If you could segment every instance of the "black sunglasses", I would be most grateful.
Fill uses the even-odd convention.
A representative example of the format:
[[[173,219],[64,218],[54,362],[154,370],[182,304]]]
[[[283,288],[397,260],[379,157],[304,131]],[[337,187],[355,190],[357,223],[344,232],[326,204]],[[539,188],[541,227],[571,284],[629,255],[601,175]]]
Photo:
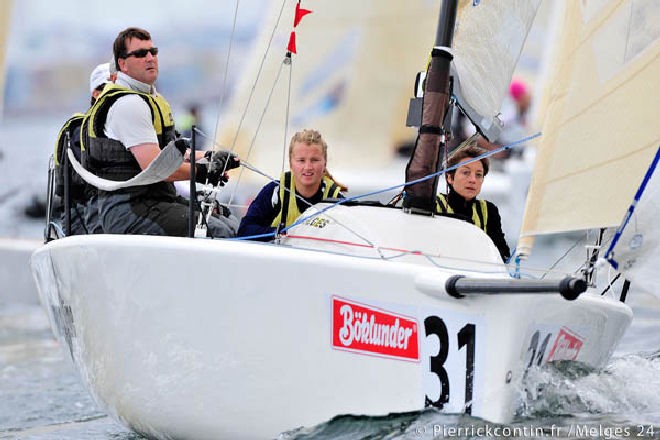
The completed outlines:
[[[159,51],[157,47],[151,47],[153,48],[145,49],[139,49],[126,53],[123,58],[127,58],[133,56],[137,58],[142,58],[146,57],[148,53],[150,53],[154,56],[158,55],[158,51]]]

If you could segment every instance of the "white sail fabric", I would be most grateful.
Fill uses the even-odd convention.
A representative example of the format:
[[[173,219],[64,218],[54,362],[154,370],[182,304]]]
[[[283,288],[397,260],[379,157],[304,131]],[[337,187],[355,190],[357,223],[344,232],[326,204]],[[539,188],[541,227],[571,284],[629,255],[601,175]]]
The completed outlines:
[[[1,0],[0,3],[0,116],[2,115],[4,106],[5,71],[6,65],[6,61],[7,45],[9,37],[10,24],[11,18],[12,0]]]
[[[660,142],[658,119],[660,111],[660,2],[653,0],[604,0],[597,2],[557,2],[557,6],[564,8],[554,62],[542,100],[546,106],[541,139],[523,221],[519,250],[521,254],[529,253],[533,241],[528,238],[540,234],[618,226]]]
[[[659,226],[660,210],[660,178],[658,168],[658,162],[660,158],[660,147],[658,147],[655,157],[636,195],[635,199],[617,232],[605,257],[615,269],[623,273],[625,277],[633,283],[636,289],[641,289],[651,293],[658,294],[657,273],[660,266],[660,230]]]
[[[432,49],[440,3],[426,0],[363,0],[303,1],[300,7],[313,10],[296,27],[297,54],[293,55],[289,123],[286,134],[289,66],[284,66],[279,82],[270,97],[271,90],[283,61],[293,22],[295,1],[273,0],[273,11],[262,27],[262,33],[257,39],[247,68],[227,108],[220,117],[216,140],[226,148],[231,148],[236,136],[235,149],[243,159],[270,175],[280,175],[284,150],[294,132],[303,128],[317,128],[328,142],[328,165],[330,170],[338,166],[380,167],[394,159],[396,143],[403,140],[414,140],[415,129],[404,127],[409,100],[413,96],[416,73],[425,69],[429,54]],[[284,8],[267,56],[266,51],[282,4]],[[253,87],[254,93],[244,121],[240,122]],[[249,157],[247,151],[259,126],[259,132]],[[263,57],[265,61],[259,79],[255,82]],[[261,122],[262,112],[269,99],[271,103]],[[288,168],[288,158],[284,152],[284,166]],[[236,135],[240,123],[240,132]]]
[[[502,102],[507,91],[517,62],[541,1],[537,0],[527,0],[485,1],[477,2],[462,0],[459,5],[456,30],[453,42],[454,64],[463,98],[480,116],[473,121],[483,129],[489,129],[493,119],[500,113]]]

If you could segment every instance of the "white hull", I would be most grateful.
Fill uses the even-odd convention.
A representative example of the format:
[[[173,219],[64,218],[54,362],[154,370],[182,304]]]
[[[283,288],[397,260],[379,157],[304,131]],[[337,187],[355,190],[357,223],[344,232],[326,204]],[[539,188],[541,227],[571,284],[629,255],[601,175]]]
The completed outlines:
[[[367,257],[374,250],[353,246],[362,257],[253,242],[156,237],[99,235],[72,237],[52,242],[33,254],[32,266],[43,304],[47,307],[55,333],[68,344],[88,387],[107,411],[136,431],[160,438],[272,438],[281,432],[301,426],[312,426],[340,414],[380,415],[424,409],[425,400],[438,400],[445,372],[446,412],[465,412],[469,394],[466,377],[473,377],[471,414],[498,423],[512,419],[520,394],[520,381],[527,365],[562,359],[574,359],[596,367],[606,362],[632,319],[630,308],[621,303],[586,293],[575,301],[564,300],[559,294],[475,295],[457,299],[444,293],[446,278],[458,273],[491,278],[508,278],[501,265],[478,265],[463,261],[461,265],[477,269],[492,268],[487,274],[414,263],[428,259],[412,255],[387,260]],[[455,244],[456,253],[486,237],[478,229],[456,219],[409,216],[397,210],[341,206],[334,218],[350,214],[377,239],[388,229],[391,247],[428,251],[444,240]],[[367,324],[350,327],[362,333],[373,316],[377,324],[390,318],[391,349],[378,348],[366,338],[362,345],[341,339],[349,312],[365,315]],[[489,255],[496,251],[490,243],[478,252]],[[438,349],[445,337],[446,357]],[[369,221],[376,213],[381,220],[378,224]],[[339,246],[325,241],[320,246]],[[336,313],[343,304],[345,314]]]

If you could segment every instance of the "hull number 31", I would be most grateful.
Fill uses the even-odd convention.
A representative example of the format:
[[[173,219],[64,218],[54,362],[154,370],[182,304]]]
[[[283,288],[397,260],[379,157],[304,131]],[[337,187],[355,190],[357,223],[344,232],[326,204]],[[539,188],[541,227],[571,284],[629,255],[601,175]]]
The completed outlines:
[[[473,398],[476,390],[480,387],[479,368],[481,357],[477,354],[478,330],[480,334],[482,326],[478,327],[474,319],[458,319],[453,313],[451,319],[443,318],[435,314],[427,315],[423,320],[423,328],[425,339],[423,345],[423,365],[426,361],[428,366],[424,376],[425,406],[432,406],[448,412],[459,412],[473,414]]]

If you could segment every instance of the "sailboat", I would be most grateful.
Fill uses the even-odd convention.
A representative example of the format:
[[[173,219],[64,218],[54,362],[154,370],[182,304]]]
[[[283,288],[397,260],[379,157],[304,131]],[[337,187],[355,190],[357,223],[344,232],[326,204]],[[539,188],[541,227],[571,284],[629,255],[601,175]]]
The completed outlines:
[[[526,371],[554,361],[577,362],[596,368],[604,366],[632,320],[632,310],[622,301],[598,290],[591,271],[582,276],[548,274],[547,278],[524,278],[510,273],[489,237],[474,225],[451,216],[429,215],[437,186],[442,130],[422,132],[406,169],[407,195],[402,208],[366,203],[321,203],[310,208],[288,232],[270,243],[149,236],[73,236],[51,241],[32,255],[32,270],[54,332],[71,355],[87,387],[104,410],[135,431],[156,438],[272,438],[292,428],[315,425],[341,414],[380,415],[433,408],[450,413],[464,413],[493,422],[510,422],[521,401],[521,385]],[[538,2],[443,2],[424,91],[423,125],[440,127],[450,105],[457,101],[487,136],[496,136],[499,106]],[[612,38],[611,20],[643,4],[611,0],[585,19],[581,3],[565,3],[565,43],[588,51],[590,38],[606,28],[605,37]],[[659,39],[641,38],[635,56],[609,72],[611,81],[622,75],[632,85],[621,109],[658,101],[656,91],[634,82],[658,77]],[[571,80],[551,81],[553,92],[548,99],[548,123],[541,154],[564,146],[562,111],[587,117],[594,105],[617,96],[617,86],[592,91],[595,99],[572,110],[566,101],[554,105],[550,98],[564,99]],[[534,208],[534,197],[560,204],[549,194],[558,180],[541,169],[528,199],[526,237],[557,227],[540,228],[550,208]],[[619,170],[631,181],[619,196],[631,198],[649,158],[651,125],[644,126],[637,155],[611,153],[631,165]],[[578,140],[610,155],[610,150],[591,142],[592,137],[617,125],[602,123],[607,111],[580,121],[582,131],[592,127],[594,133]],[[588,169],[592,154],[584,154],[580,162],[547,160],[555,172],[563,164]],[[470,50],[474,32],[504,46],[488,47],[479,40],[479,55]],[[578,227],[598,228],[610,225],[594,218]],[[572,70],[593,66],[576,60],[566,65]],[[493,76],[490,63],[509,72]],[[614,227],[627,208],[611,215]],[[580,51],[562,52],[579,58]],[[572,178],[576,169],[560,175]]]

